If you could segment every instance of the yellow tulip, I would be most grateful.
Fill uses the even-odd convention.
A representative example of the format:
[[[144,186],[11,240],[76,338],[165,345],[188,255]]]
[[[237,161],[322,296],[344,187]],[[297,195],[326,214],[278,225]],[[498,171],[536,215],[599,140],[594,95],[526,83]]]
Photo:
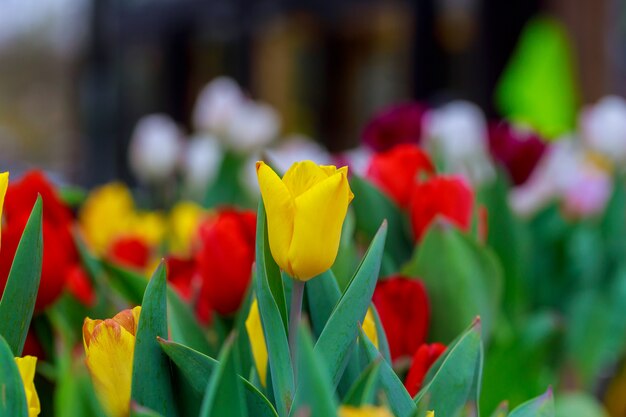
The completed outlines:
[[[429,411],[426,413],[426,417],[435,417],[435,415],[434,411]]]
[[[273,257],[279,266],[292,277],[301,281],[305,281],[329,269],[334,262],[337,254],[343,222],[346,215],[348,206],[353,197],[347,178],[347,167],[337,168],[333,166],[320,166],[310,161],[294,163],[281,179],[265,162],[257,162],[256,167],[259,184],[267,216],[269,245]]]
[[[3,172],[5,173],[0,173],[0,227],[2,222],[1,223],[2,212],[4,201],[5,196],[8,186],[9,177],[9,173],[7,172]]]
[[[341,406],[339,409],[339,417],[394,417],[386,408],[367,405],[359,407],[347,406]]]
[[[257,299],[254,298],[249,311],[245,324],[248,335],[251,345],[252,352],[255,363],[262,385],[266,386],[266,381],[268,358],[268,354],[259,311]]]
[[[41,410],[39,398],[34,384],[34,380],[37,358],[32,356],[26,356],[21,358],[17,357],[14,358],[24,385],[28,409],[28,417],[35,417],[39,415]]]
[[[367,312],[362,325],[362,329],[366,335],[377,349],[379,348],[377,331],[373,313],[371,308],[368,308]]]
[[[131,391],[132,368],[136,333],[141,307],[139,306],[132,309],[125,310],[119,313],[111,319],[99,320],[85,319],[83,327],[83,339],[86,356],[86,362],[98,397],[110,416],[115,417],[121,417],[129,415],[129,406]]]
[[[192,249],[192,245],[199,226],[205,214],[203,208],[194,202],[186,201],[181,201],[174,206],[170,212],[169,217],[169,247],[172,252],[179,256],[189,256]]]

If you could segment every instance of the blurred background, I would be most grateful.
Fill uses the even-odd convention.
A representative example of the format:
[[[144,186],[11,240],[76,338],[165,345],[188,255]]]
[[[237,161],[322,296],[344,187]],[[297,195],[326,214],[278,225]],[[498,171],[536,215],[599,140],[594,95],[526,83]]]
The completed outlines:
[[[335,153],[357,145],[363,126],[375,111],[393,102],[417,99],[432,105],[459,98],[476,102],[491,119],[499,116],[493,98],[499,78],[516,47],[521,31],[529,20],[538,15],[549,15],[562,24],[569,43],[579,105],[593,102],[608,93],[626,95],[626,3],[622,0],[412,0],[365,1],[293,0],[0,0],[0,166],[17,173],[35,165],[57,174],[60,179],[89,187],[116,178],[134,182],[127,163],[127,148],[136,122],[147,113],[168,113],[187,133],[193,130],[193,111],[197,96],[207,82],[222,74],[234,78],[250,96],[273,105],[282,116],[282,134],[301,133],[314,138]]]

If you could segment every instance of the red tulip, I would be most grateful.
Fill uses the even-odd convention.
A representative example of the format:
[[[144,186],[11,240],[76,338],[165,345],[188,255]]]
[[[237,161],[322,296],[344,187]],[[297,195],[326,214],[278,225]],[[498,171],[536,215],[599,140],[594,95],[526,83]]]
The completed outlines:
[[[54,189],[41,172],[33,171],[28,173],[20,180],[9,185],[6,196],[4,208],[4,215],[6,223],[2,229],[2,248],[0,252],[0,289],[4,289],[17,247],[27,221],[38,194],[42,195],[43,205],[43,240],[44,244],[41,280],[35,307],[38,312],[54,302],[62,292],[71,268],[78,263],[78,254],[71,234],[72,214],[70,210],[59,198]]]
[[[412,360],[411,366],[407,374],[404,385],[412,398],[420,391],[424,379],[430,368],[444,352],[447,349],[445,345],[438,343],[431,344],[423,344],[416,350]]]
[[[85,270],[77,263],[72,267],[68,271],[66,287],[69,292],[77,299],[86,306],[90,307],[93,306],[96,300],[96,296],[90,280]]]
[[[198,293],[201,285],[201,279],[195,259],[189,259],[171,256],[166,259],[168,276],[168,280],[172,286],[184,300],[191,304],[195,304],[194,310],[199,321],[206,324],[211,323],[211,307],[206,297],[198,297]]]
[[[421,281],[400,276],[396,276],[378,281],[373,297],[373,301],[379,314],[389,345],[392,360],[407,356],[411,356],[426,339],[429,321],[429,302],[425,288]]]
[[[507,123],[504,122],[490,125],[489,130],[489,143],[490,151],[494,158],[504,166],[511,177],[513,184],[517,185],[521,185],[529,178],[535,167],[547,149],[547,145],[537,133],[530,131],[518,129]]]
[[[425,174],[429,176],[435,174],[435,169],[428,155],[417,146],[410,144],[401,144],[387,151],[376,154],[371,159],[367,174],[367,177],[387,194],[401,207],[408,207],[411,196],[411,192],[415,183],[420,179],[420,176]]]
[[[444,217],[463,230],[470,230],[474,201],[474,193],[468,183],[460,177],[454,176],[437,176],[422,182],[418,182],[413,189],[410,207],[410,217],[415,239],[420,240],[432,222],[438,215]]]
[[[117,239],[114,241],[109,250],[107,258],[115,263],[138,270],[145,271],[149,266],[151,258],[151,249],[149,244],[143,239],[137,236],[126,236]]]
[[[362,141],[376,151],[382,151],[387,150],[398,144],[405,143],[419,144],[421,140],[422,128],[422,119],[427,109],[422,104],[414,102],[410,102],[386,108],[376,114],[366,126],[362,136]]]
[[[256,214],[252,211],[238,211],[231,209],[222,209],[199,226],[200,247],[196,255],[196,260],[202,279],[200,297],[206,300],[213,309],[223,315],[229,315],[237,311],[244,297],[250,281],[255,248]]]

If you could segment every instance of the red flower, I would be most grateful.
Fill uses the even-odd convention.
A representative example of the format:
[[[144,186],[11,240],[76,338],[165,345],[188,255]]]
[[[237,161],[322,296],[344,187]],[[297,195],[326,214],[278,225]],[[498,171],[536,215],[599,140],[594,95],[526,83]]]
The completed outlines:
[[[382,151],[387,150],[398,144],[405,143],[409,143],[416,144],[420,143],[422,131],[422,119],[426,109],[422,104],[414,102],[410,102],[386,108],[376,114],[366,126],[362,136],[363,142],[376,151]]]
[[[231,209],[223,209],[200,225],[199,229],[200,247],[196,255],[196,260],[202,279],[200,297],[205,300],[219,313],[223,315],[229,315],[237,311],[242,301],[250,282],[252,265],[254,259],[256,214],[252,211],[238,211]]]
[[[401,207],[407,207],[410,201],[413,186],[422,174],[431,175],[435,174],[435,169],[428,155],[417,146],[410,144],[401,144],[387,151],[376,154],[371,159],[367,174],[367,177],[387,194]]]
[[[73,296],[86,306],[91,307],[93,306],[96,300],[96,296],[90,280],[85,270],[77,263],[68,270],[66,287]]]
[[[444,217],[465,231],[470,229],[474,202],[474,193],[466,181],[460,177],[454,176],[437,176],[422,182],[418,182],[413,189],[410,207],[410,217],[415,239],[419,241],[434,219],[439,215]]]
[[[206,297],[198,297],[199,290],[201,285],[200,278],[195,259],[188,259],[172,256],[166,258],[168,276],[168,280],[172,286],[184,300],[191,304],[195,304],[194,310],[199,321],[206,324],[211,323],[211,307]]]
[[[421,281],[400,276],[395,276],[378,282],[373,297],[373,301],[379,314],[389,345],[392,360],[407,356],[411,356],[415,351],[426,339],[429,321],[429,302],[425,288]]]
[[[0,252],[0,289],[4,289],[17,247],[27,221],[38,194],[42,195],[43,203],[43,240],[44,244],[42,274],[35,308],[38,312],[54,302],[63,290],[69,271],[78,261],[78,254],[71,233],[72,214],[69,208],[62,203],[54,189],[41,172],[33,171],[28,173],[19,181],[10,184],[7,191],[4,208],[4,215],[6,222],[2,229],[2,248]]]
[[[536,132],[518,129],[505,122],[490,125],[489,130],[489,143],[490,151],[496,161],[500,162],[507,170],[514,185],[518,185],[523,184],[530,176],[535,167],[547,149],[547,145]]]
[[[107,258],[117,264],[139,270],[144,271],[149,265],[151,257],[151,248],[144,239],[136,236],[127,236],[116,239],[111,246],[108,253]]]
[[[407,374],[404,385],[412,398],[420,391],[424,379],[430,368],[444,352],[447,349],[445,345],[438,343],[431,344],[423,344],[416,350],[412,360],[411,366]]]

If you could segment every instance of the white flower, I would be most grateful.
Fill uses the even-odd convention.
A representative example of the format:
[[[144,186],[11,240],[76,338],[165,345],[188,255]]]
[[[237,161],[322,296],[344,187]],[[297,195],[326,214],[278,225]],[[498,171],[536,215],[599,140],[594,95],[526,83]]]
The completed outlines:
[[[596,104],[586,108],[581,112],[580,123],[583,139],[586,145],[591,149],[603,154],[616,161],[626,161],[626,100],[620,97],[614,96],[606,96]]]
[[[447,171],[460,174],[466,177],[475,185],[481,185],[491,180],[494,176],[495,172],[488,154],[487,124],[484,115],[479,107],[469,102],[463,101],[454,101],[442,107],[428,112],[425,116],[424,122],[425,128],[425,142],[432,154],[442,158]]]
[[[193,191],[201,193],[205,191],[210,183],[215,179],[219,170],[223,157],[223,151],[218,141],[214,136],[208,135],[200,135],[190,138],[183,160],[184,179],[187,186]]]
[[[269,144],[277,137],[280,129],[280,117],[273,107],[267,104],[248,100],[236,109],[230,121],[227,135],[223,138],[227,140],[227,145],[232,149],[238,152],[245,153],[249,153],[263,148]]]
[[[161,114],[147,115],[138,121],[133,132],[129,149],[129,164],[131,169],[140,181],[149,183],[162,181],[170,177],[175,171],[182,149],[182,134],[178,126],[169,116]]]
[[[203,88],[198,97],[194,108],[193,119],[195,130],[211,132],[220,135],[227,133],[233,115],[246,100],[243,93],[237,83],[233,79],[223,76],[214,79]]]

